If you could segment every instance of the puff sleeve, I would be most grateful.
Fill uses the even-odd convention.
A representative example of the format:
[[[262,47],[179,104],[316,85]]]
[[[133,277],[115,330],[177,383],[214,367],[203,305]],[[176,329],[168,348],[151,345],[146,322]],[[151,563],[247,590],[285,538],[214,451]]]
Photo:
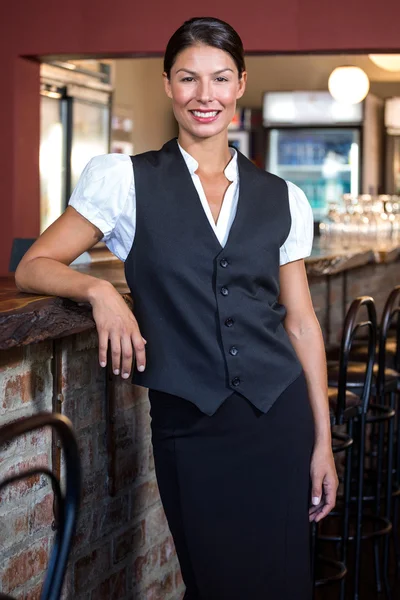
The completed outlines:
[[[134,175],[131,161],[129,155],[117,154],[107,154],[93,157],[84,169],[69,201],[69,205],[97,227],[103,234],[102,240],[117,257],[124,261],[127,257],[132,246],[135,234],[136,206]]]
[[[287,182],[289,195],[289,204],[291,216],[291,226],[289,234],[286,240],[280,249],[280,266],[306,257],[310,255],[312,250],[314,225],[313,224],[313,215],[311,207],[303,191],[297,186],[291,182]]]

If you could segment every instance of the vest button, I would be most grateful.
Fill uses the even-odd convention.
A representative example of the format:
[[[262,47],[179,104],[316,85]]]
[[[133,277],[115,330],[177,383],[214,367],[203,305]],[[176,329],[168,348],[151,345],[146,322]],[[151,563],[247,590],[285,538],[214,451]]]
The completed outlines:
[[[234,346],[233,346],[229,349],[229,353],[233,356],[236,356],[238,353],[238,349]]]
[[[234,323],[234,319],[232,318],[227,318],[225,321],[225,325],[228,327],[232,327]]]
[[[220,263],[221,267],[225,268],[227,267],[229,263],[228,262],[224,257],[223,259],[221,259]]]
[[[238,387],[240,384],[240,378],[238,377],[234,377],[236,378],[233,378],[231,382],[234,387]]]
[[[227,287],[222,287],[221,289],[221,293],[223,296],[227,296],[229,293],[229,291]]]

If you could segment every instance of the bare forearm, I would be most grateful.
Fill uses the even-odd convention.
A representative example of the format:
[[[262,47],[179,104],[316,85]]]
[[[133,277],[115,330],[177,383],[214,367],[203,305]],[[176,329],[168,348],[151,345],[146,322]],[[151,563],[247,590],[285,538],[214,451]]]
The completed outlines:
[[[290,327],[290,324],[286,324],[286,328],[294,348],[303,368],[307,382],[311,407],[313,412],[315,428],[316,443],[326,444],[330,445],[331,441],[329,410],[327,387],[327,376],[325,352],[323,338],[319,324],[315,316],[315,319],[310,319],[300,327]]]
[[[61,262],[49,258],[39,257],[27,262],[18,267],[15,278],[18,289],[23,292],[57,296],[71,299],[80,302],[91,302],[95,293],[102,287],[109,287],[112,285],[103,280],[76,271]]]

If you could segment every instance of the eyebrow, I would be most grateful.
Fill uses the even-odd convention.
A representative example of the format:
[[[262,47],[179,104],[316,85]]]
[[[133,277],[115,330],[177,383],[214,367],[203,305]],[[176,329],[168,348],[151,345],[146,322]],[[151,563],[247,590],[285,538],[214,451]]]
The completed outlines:
[[[198,74],[194,71],[187,69],[183,68],[181,69],[180,69],[176,72],[177,74],[182,71],[189,73],[192,75],[196,75]],[[213,73],[213,75],[217,75],[222,73],[226,71],[230,71],[233,72],[233,69],[229,68],[224,68]]]

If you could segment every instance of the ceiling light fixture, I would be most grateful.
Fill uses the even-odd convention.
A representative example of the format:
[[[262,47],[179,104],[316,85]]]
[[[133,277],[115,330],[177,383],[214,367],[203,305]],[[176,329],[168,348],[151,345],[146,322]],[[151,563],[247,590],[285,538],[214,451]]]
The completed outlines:
[[[342,66],[334,69],[329,77],[328,86],[330,92],[334,99],[341,103],[350,104],[356,104],[362,101],[367,96],[370,85],[368,77],[364,71],[361,68],[353,66]]]
[[[384,70],[394,72],[400,71],[400,54],[369,54],[368,56],[371,61],[377,66]]]

